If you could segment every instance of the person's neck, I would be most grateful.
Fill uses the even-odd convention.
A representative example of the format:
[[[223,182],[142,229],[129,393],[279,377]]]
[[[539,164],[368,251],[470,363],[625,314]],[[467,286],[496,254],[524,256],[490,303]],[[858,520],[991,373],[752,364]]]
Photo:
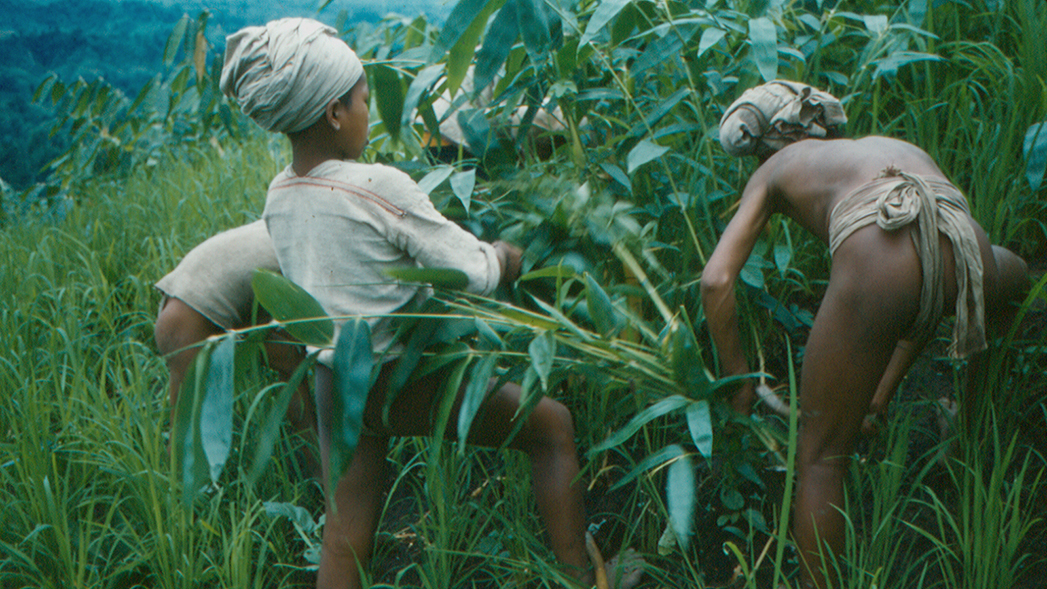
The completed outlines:
[[[331,142],[322,137],[323,129],[318,126],[314,126],[294,134],[288,135],[292,146],[292,159],[291,168],[297,176],[305,176],[316,167],[330,160],[341,160],[340,155],[329,148]]]
[[[303,177],[308,175],[311,171],[325,162],[331,160],[339,159],[335,157],[324,157],[312,154],[299,154],[298,150],[294,150],[292,160],[291,167],[296,176]]]

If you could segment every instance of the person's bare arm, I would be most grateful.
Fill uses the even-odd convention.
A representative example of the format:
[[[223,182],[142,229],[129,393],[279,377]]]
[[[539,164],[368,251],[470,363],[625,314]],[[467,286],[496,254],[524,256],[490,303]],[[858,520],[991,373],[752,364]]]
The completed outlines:
[[[891,401],[901,381],[905,376],[928,342],[928,340],[916,342],[905,340],[900,340],[897,345],[878,385],[863,423],[862,430],[865,435],[871,435],[879,429],[879,419]]]
[[[765,176],[760,169],[751,179],[744,192],[737,211],[726,228],[702,273],[701,282],[702,301],[710,333],[719,356],[721,371],[724,376],[733,376],[750,372],[749,365],[742,348],[737,317],[735,294],[735,283],[754,247],[757,239],[773,211]],[[754,390],[753,382],[746,382],[735,394],[732,403],[735,409],[746,415],[750,413]]]

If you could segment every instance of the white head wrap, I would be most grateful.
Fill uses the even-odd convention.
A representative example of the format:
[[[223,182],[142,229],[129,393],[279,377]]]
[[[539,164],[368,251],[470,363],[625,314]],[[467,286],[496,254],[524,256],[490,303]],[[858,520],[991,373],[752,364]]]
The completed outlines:
[[[826,137],[827,129],[845,124],[847,119],[839,100],[827,93],[804,84],[788,81],[776,80],[747,90],[727,110],[720,121],[719,136],[721,144],[729,154],[739,157],[755,154],[761,145],[767,150],[776,151],[791,143],[810,137]]]
[[[224,63],[220,81],[222,92],[236,99],[244,113],[266,130],[284,133],[301,131],[319,120],[329,102],[346,94],[363,75],[363,67],[359,59],[343,40],[338,39],[336,30],[315,20],[299,18],[288,18],[269,22],[265,26],[247,27],[227,37]]]

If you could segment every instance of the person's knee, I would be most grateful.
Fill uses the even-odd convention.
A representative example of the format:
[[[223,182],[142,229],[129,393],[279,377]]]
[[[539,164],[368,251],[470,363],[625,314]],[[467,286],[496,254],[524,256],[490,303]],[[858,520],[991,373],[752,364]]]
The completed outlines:
[[[207,318],[179,299],[170,296],[166,301],[158,316],[154,326],[154,337],[158,350],[162,355],[167,356],[203,340],[210,336],[222,332],[221,328],[210,322]]]
[[[797,464],[805,467],[846,468],[848,460],[856,445],[857,437],[862,421],[852,424],[850,416],[846,418],[839,417],[823,425],[816,425],[808,423],[802,423],[797,449]]]
[[[538,440],[543,446],[561,449],[569,449],[573,451],[574,445],[574,427],[573,418],[570,412],[563,404],[548,398],[543,398],[535,408],[531,416],[538,434]]]

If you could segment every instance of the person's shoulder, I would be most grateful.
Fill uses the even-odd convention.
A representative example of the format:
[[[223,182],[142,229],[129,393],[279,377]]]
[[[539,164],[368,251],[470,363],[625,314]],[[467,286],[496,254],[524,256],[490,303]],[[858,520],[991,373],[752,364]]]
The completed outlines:
[[[418,199],[426,196],[411,177],[406,173],[392,166],[378,163],[350,162],[340,162],[331,179],[369,191],[395,204],[402,205],[409,205]]]
[[[271,181],[269,185],[270,188],[283,182],[291,178],[295,177],[292,167],[288,165],[275,176]]]
[[[338,162],[333,171],[338,180],[365,180],[371,183],[414,183],[409,175],[394,167],[386,164],[349,161]]]

